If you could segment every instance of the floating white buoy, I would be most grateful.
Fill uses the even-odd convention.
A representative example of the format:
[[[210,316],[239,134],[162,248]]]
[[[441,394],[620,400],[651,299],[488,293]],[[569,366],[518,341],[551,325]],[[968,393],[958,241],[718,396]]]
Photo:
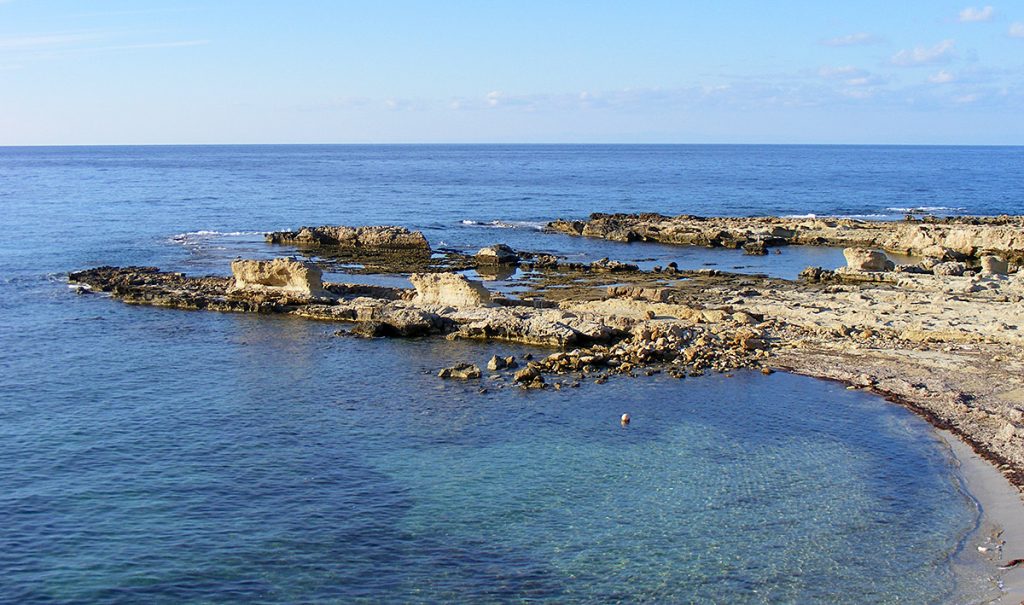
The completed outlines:
[[[625,426],[629,424],[631,419],[629,414],[628,413],[624,413],[621,417],[620,421],[623,426]]]

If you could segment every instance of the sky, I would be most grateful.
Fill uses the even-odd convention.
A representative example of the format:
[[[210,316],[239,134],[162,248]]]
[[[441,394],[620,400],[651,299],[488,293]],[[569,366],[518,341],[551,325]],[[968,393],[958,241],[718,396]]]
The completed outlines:
[[[977,4],[931,0],[839,2],[805,1],[482,1],[132,0],[0,0],[0,145],[328,143],[685,143],[1024,144],[1024,0]]]

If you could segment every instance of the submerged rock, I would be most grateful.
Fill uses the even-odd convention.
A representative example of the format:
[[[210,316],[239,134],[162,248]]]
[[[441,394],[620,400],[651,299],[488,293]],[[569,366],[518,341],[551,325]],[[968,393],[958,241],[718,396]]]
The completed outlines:
[[[476,307],[491,304],[491,293],[479,282],[470,280],[461,274],[451,273],[416,273],[409,276],[416,290],[414,304],[458,307]]]
[[[438,376],[445,379],[467,380],[480,378],[482,374],[480,368],[473,364],[465,363],[460,363],[453,366],[445,368],[439,371]]]

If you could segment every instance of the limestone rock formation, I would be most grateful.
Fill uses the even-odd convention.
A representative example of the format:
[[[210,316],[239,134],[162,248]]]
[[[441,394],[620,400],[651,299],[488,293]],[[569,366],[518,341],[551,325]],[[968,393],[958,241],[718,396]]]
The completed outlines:
[[[377,251],[415,250],[429,252],[430,246],[422,232],[410,230],[404,227],[384,225],[382,226],[362,226],[358,227],[340,226],[303,227],[296,231],[284,231],[267,233],[265,238],[268,243],[308,246],[329,246],[343,248],[356,248]]]
[[[481,264],[488,265],[513,265],[519,263],[519,256],[512,248],[504,244],[497,244],[492,246],[486,247],[478,251],[475,256],[476,260]]]
[[[462,307],[476,307],[490,304],[491,300],[490,292],[479,282],[470,280],[461,274],[453,273],[416,273],[409,276],[416,290],[414,301],[416,305]]]
[[[879,272],[887,270],[888,257],[882,252],[863,248],[852,247],[842,250],[849,270],[867,272]]]
[[[279,292],[308,297],[328,297],[332,295],[323,288],[321,270],[314,265],[290,259],[280,258],[267,261],[238,259],[232,262],[231,267],[234,280],[229,287],[229,291],[262,291]]]
[[[1003,259],[997,256],[991,255],[981,256],[981,273],[984,275],[1007,275],[1009,267],[1007,262]]]

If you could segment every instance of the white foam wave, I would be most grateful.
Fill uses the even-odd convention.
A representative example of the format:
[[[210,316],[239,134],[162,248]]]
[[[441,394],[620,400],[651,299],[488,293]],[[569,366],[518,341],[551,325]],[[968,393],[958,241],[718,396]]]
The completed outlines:
[[[966,209],[962,207],[930,206],[917,206],[913,207],[889,207],[885,209],[887,210],[896,212],[913,213],[943,211],[962,211]]]
[[[828,218],[851,219],[873,220],[876,219],[888,219],[895,218],[894,215],[888,214],[853,214],[831,215],[820,215],[813,213],[807,213],[809,214],[797,215],[786,215],[782,218],[793,219],[807,219]]]
[[[466,220],[460,221],[462,225],[471,226],[476,226],[490,228],[519,229],[524,229],[543,230],[546,226],[547,222],[529,221],[503,221],[499,220],[485,221]]]
[[[229,232],[212,230],[199,230],[176,234],[170,237],[170,241],[180,243],[187,243],[222,237],[235,237],[263,235],[262,231],[233,231]]]

